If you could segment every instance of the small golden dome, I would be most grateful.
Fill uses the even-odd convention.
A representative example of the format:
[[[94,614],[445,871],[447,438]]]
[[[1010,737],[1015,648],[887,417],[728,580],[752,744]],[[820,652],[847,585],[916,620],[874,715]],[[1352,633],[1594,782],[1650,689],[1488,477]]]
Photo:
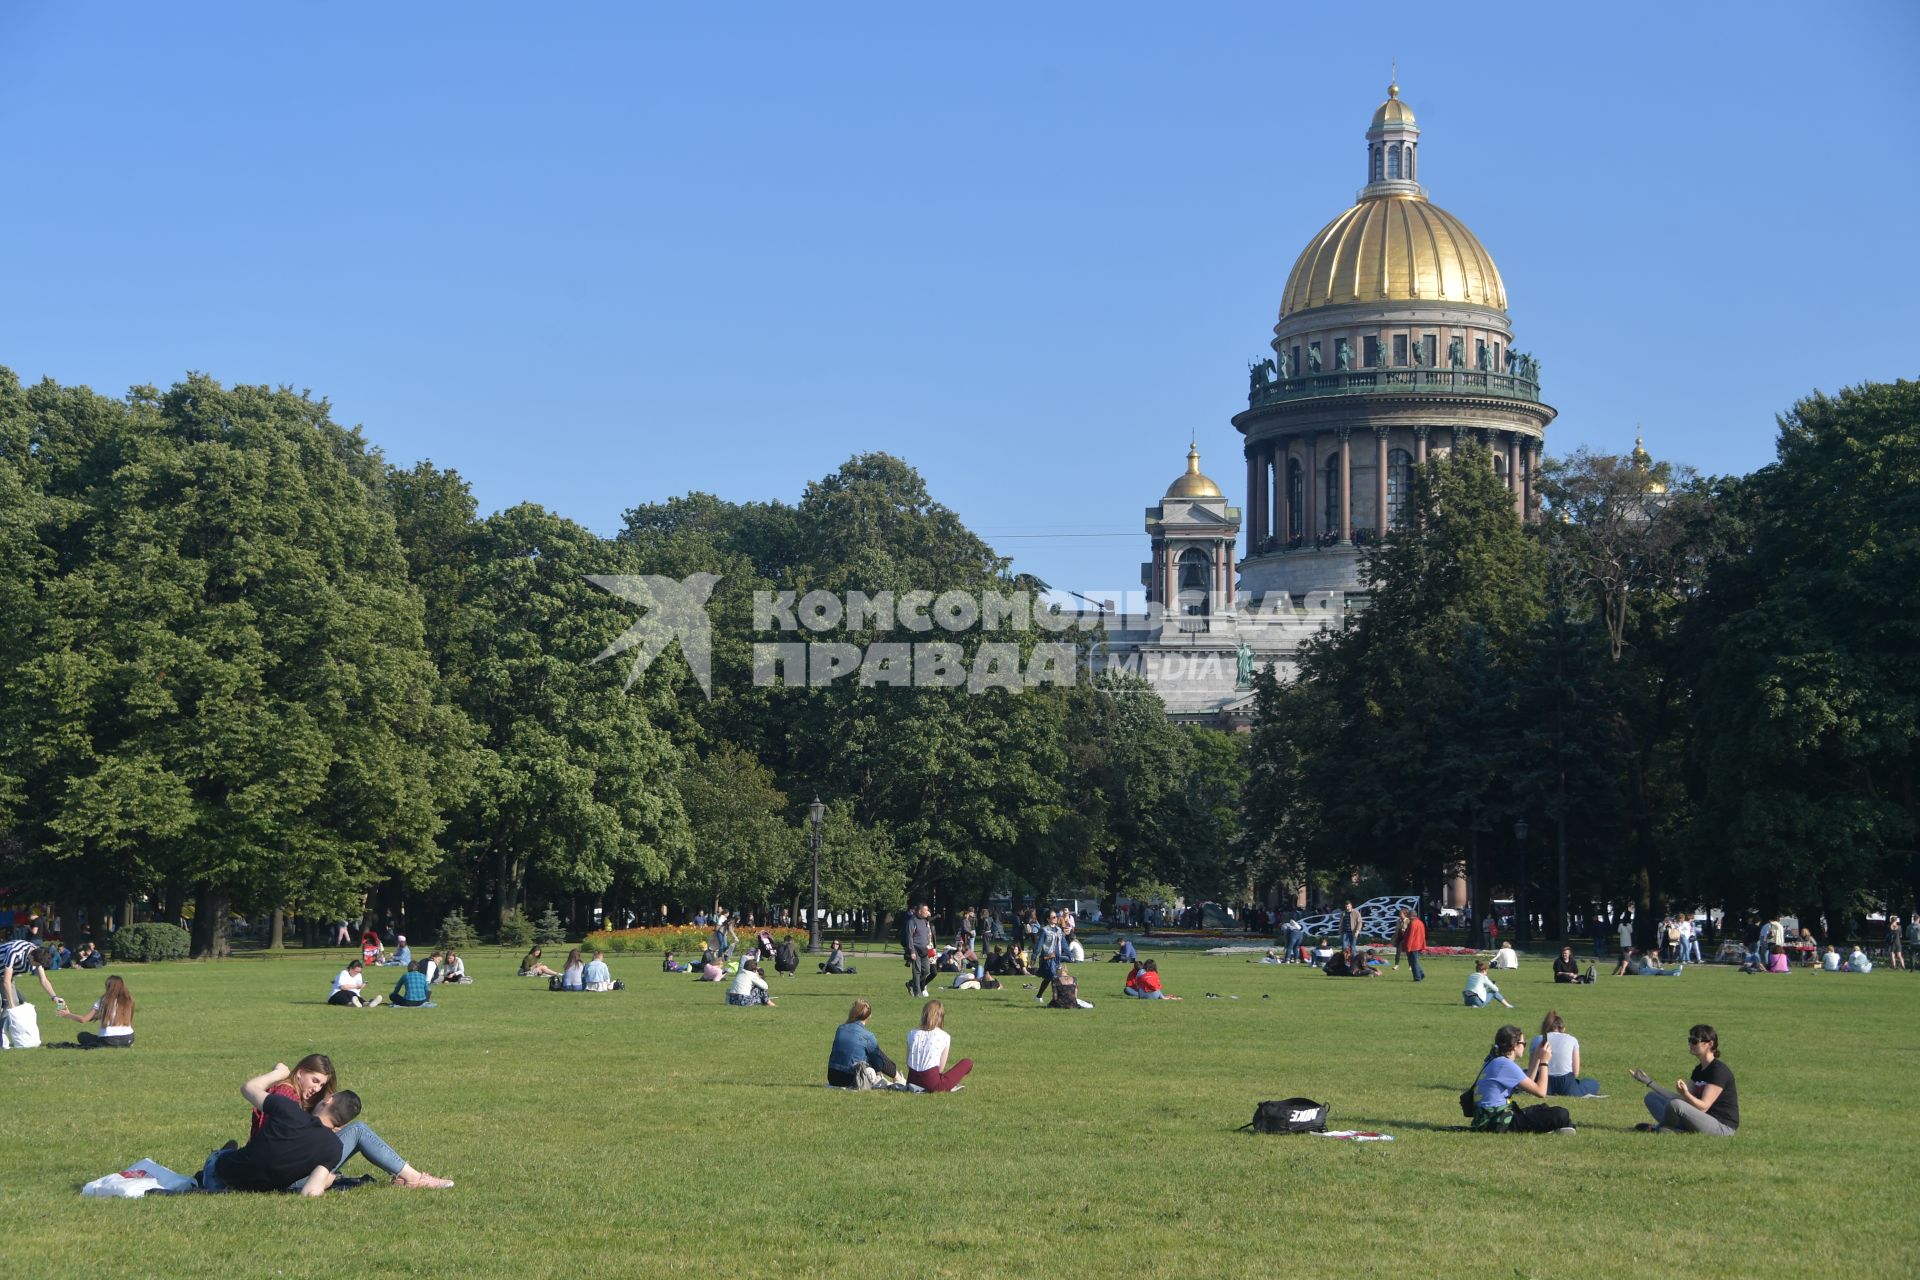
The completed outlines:
[[[1166,493],[1165,497],[1190,499],[1223,497],[1224,495],[1216,483],[1199,471],[1199,454],[1196,441],[1190,447],[1187,471],[1175,480]]]
[[[1492,258],[1471,231],[1458,219],[1418,195],[1395,193],[1364,198],[1315,235],[1296,260],[1284,290],[1280,316],[1331,304],[1380,301],[1443,301],[1483,306],[1504,312],[1507,306],[1504,285]]]
[[[1643,437],[1637,434],[1635,446],[1630,456],[1630,463],[1633,469],[1647,475],[1647,491],[1654,494],[1664,494],[1667,486],[1651,476],[1652,458],[1644,447]]]
[[[1372,127],[1379,127],[1387,125],[1416,125],[1415,115],[1407,104],[1398,99],[1398,83],[1391,83],[1388,90],[1388,98],[1375,112],[1371,122]]]

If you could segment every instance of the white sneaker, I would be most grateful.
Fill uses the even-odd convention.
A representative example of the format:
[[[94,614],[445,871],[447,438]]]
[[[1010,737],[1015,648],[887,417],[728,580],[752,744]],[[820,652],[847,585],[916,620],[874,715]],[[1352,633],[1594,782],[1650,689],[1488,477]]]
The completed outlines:
[[[1577,1134],[1577,1129],[1572,1126],[1558,1128],[1552,1132],[1557,1135],[1562,1136],[1569,1136]]]

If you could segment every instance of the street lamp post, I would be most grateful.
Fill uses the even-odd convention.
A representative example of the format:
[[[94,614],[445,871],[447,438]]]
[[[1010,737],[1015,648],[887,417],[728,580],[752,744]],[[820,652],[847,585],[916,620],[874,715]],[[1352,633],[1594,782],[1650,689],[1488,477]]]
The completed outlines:
[[[825,805],[816,797],[809,806],[811,828],[809,839],[813,857],[812,884],[812,901],[809,922],[809,952],[818,952],[822,943],[820,917],[820,853],[822,845],[822,831]]]
[[[1528,897],[1528,878],[1526,854],[1526,844],[1529,828],[1526,818],[1520,817],[1514,824],[1514,833],[1518,858],[1519,881],[1516,892],[1516,933],[1522,944],[1531,941],[1531,930]]]

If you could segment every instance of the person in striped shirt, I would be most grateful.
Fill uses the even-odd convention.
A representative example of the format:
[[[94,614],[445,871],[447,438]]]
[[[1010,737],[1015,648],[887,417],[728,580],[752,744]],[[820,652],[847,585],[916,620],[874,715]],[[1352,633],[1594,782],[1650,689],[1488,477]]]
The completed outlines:
[[[18,990],[17,978],[33,974],[58,1009],[65,1009],[65,1002],[55,991],[47,972],[49,957],[46,949],[32,940],[22,939],[0,944],[0,1010],[10,1009],[21,1002]]]

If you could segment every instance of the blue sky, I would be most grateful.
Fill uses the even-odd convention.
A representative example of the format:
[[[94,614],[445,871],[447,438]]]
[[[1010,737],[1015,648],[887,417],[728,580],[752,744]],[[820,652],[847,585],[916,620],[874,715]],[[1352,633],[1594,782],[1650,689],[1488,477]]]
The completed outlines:
[[[0,365],[114,394],[200,369],[223,380],[311,387],[402,464],[426,456],[469,477],[485,510],[534,500],[608,533],[630,505],[692,490],[788,500],[855,451],[903,455],[974,528],[1055,586],[1110,593],[1137,585],[1142,511],[1181,469],[1188,435],[1237,502],[1245,471],[1228,418],[1244,405],[1246,361],[1263,351],[1293,256],[1362,184],[1363,132],[1397,55],[1402,92],[1422,122],[1422,177],[1433,199],[1475,229],[1503,271],[1520,345],[1543,360],[1552,450],[1629,447],[1638,422],[1656,454],[1712,472],[1748,471],[1771,457],[1774,415],[1809,390],[1917,373],[1909,303],[1920,280],[1918,7],[1910,4],[1491,6],[1457,12],[1326,5],[492,4],[56,5],[0,4],[0,134],[11,162],[0,204]]]

